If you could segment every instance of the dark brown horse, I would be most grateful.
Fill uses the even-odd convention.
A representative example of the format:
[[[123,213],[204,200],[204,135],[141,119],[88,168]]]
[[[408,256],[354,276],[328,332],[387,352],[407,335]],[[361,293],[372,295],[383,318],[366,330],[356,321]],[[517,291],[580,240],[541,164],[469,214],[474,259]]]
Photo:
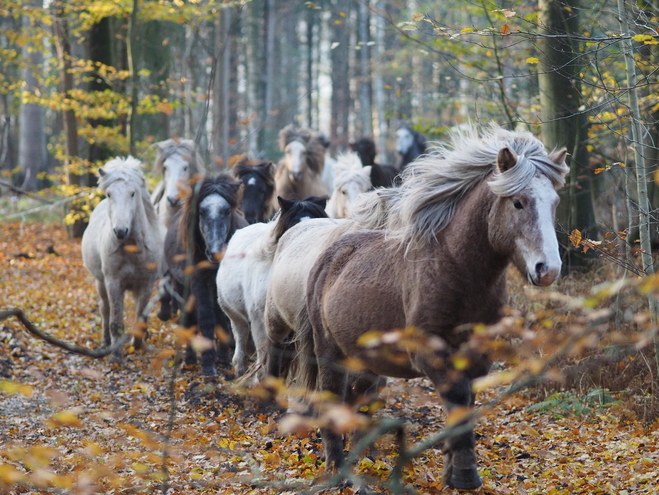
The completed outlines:
[[[270,219],[274,213],[273,203],[275,186],[274,175],[274,166],[272,162],[263,160],[250,160],[244,157],[233,167],[232,172],[234,176],[242,181],[244,185],[244,190],[241,205],[241,210],[249,224],[260,222],[264,222]]]
[[[385,195],[369,195],[373,202],[386,201],[387,205],[373,204],[370,210],[385,212],[384,231],[363,231],[346,234],[327,248],[316,260],[307,283],[307,307],[312,330],[300,328],[300,350],[304,383],[350,400],[353,383],[375,383],[377,376],[408,377],[429,376],[449,409],[474,406],[471,380],[488,372],[489,362],[480,351],[469,353],[469,366],[454,367],[452,357],[463,351],[471,333],[463,329],[477,323],[492,324],[499,320],[506,300],[506,269],[511,262],[535,285],[548,286],[559,276],[561,265],[554,225],[554,212],[559,199],[555,189],[563,184],[566,171],[565,150],[548,155],[542,143],[528,133],[518,133],[491,126],[482,136],[472,129],[453,134],[453,146],[416,161],[404,171],[402,185]],[[448,486],[472,490],[482,484],[477,472],[473,430],[449,438],[445,445],[444,480]],[[385,332],[383,341],[394,342],[410,327],[428,339],[424,345],[392,353],[395,359],[359,344],[361,335],[374,330]],[[328,467],[343,464],[343,437],[326,427],[321,429]],[[360,359],[365,371],[356,377],[338,365],[349,356]]]
[[[180,297],[194,296],[194,308],[183,316],[183,324],[188,327],[197,325],[201,334],[212,344],[201,352],[202,375],[216,375],[215,361],[216,357],[215,340],[216,327],[220,325],[229,336],[229,326],[228,319],[221,310],[217,302],[216,274],[224,248],[236,230],[248,224],[238,209],[242,193],[242,183],[227,175],[222,174],[216,177],[207,176],[199,183],[192,185],[192,193],[185,198],[182,207],[175,215],[165,237],[164,249],[166,264]],[[196,362],[195,351],[188,344],[186,358],[186,363],[191,364]]]

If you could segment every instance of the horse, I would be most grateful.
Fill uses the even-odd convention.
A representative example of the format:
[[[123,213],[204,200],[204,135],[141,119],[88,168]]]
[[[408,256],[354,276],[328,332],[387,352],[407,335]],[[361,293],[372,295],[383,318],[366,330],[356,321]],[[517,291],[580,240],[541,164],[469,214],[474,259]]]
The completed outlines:
[[[95,278],[100,300],[103,334],[103,345],[108,346],[116,342],[123,332],[124,295],[126,291],[132,292],[135,300],[137,320],[142,316],[148,303],[155,282],[161,273],[162,255],[162,234],[155,208],[151,202],[139,161],[131,156],[111,160],[98,170],[99,177],[99,189],[107,196],[96,207],[91,214],[88,226],[83,234],[81,248],[84,265]],[[117,349],[110,358],[114,362],[122,362],[122,349]],[[142,347],[142,337],[134,334],[133,343],[136,348]]]
[[[185,311],[183,323],[187,328],[197,324],[201,334],[210,344],[201,353],[201,370],[203,375],[216,375],[215,361],[216,357],[215,340],[216,325],[228,330],[228,321],[217,303],[216,273],[225,246],[237,230],[248,225],[238,208],[241,198],[243,184],[227,174],[221,174],[216,177],[208,176],[192,186],[192,192],[183,198],[181,209],[175,214],[165,237],[164,250],[166,265],[178,289],[184,288],[182,296],[191,295],[194,302],[194,309]],[[186,364],[196,364],[196,355],[192,345],[186,347]]]
[[[313,196],[300,200],[289,200],[278,198],[281,208],[276,218],[268,223],[259,223],[248,226],[236,232],[228,244],[224,257],[217,273],[218,303],[230,320],[235,343],[235,349],[232,362],[237,375],[243,375],[247,369],[248,346],[250,333],[256,349],[256,368],[261,378],[266,362],[267,339],[264,324],[264,309],[271,268],[277,243],[282,235],[291,227],[304,220],[327,217],[325,212],[326,198]]]
[[[372,189],[371,176],[371,166],[363,167],[359,155],[354,152],[339,154],[335,167],[335,175],[333,192],[327,205],[327,213],[330,218],[348,218],[350,214],[352,203],[363,193]]]
[[[390,165],[381,165],[375,162],[377,154],[375,144],[371,137],[362,137],[349,143],[350,149],[358,154],[363,165],[371,166],[371,183],[373,188],[382,187],[392,187],[395,183],[396,178],[398,175],[398,170],[394,167]]]
[[[163,180],[157,184],[150,197],[156,209],[165,231],[169,226],[171,219],[180,206],[180,190],[190,178],[196,175],[204,175],[206,171],[196,147],[195,142],[189,139],[169,139],[164,141],[156,143],[157,155],[153,171],[163,176]]]
[[[307,387],[335,393],[338,397],[354,399],[350,384],[373,382],[379,376],[408,378],[426,376],[433,381],[449,412],[457,408],[474,406],[471,381],[488,372],[490,364],[483,350],[469,346],[470,330],[476,323],[493,324],[499,320],[506,300],[506,270],[512,262],[534,285],[549,286],[560,276],[561,262],[554,224],[554,213],[559,199],[555,189],[563,185],[567,171],[565,149],[548,154],[542,142],[529,133],[508,131],[494,125],[480,132],[474,128],[452,133],[452,143],[411,164],[403,173],[401,188],[390,189],[385,205],[372,204],[370,209],[386,211],[385,229],[353,232],[340,237],[318,257],[308,277],[306,300],[310,324],[299,333],[300,381]],[[444,482],[448,486],[460,489],[474,489],[483,484],[477,471],[474,433],[472,429],[449,438],[445,443]],[[373,330],[384,332],[382,342],[394,342],[405,330],[414,329],[424,338],[418,347],[399,348],[383,345],[395,359],[388,359],[380,348],[360,345],[360,337]],[[326,427],[320,428],[328,467],[343,465],[343,437]],[[348,357],[359,359],[363,368],[359,375],[336,366]],[[455,355],[467,356],[465,366],[455,364]],[[383,197],[371,194],[368,199],[376,203]]]
[[[396,131],[397,142],[396,143],[396,150],[399,155],[398,166],[399,171],[403,171],[408,164],[412,162],[418,157],[426,153],[427,147],[425,137],[422,133],[411,128],[407,124],[402,124]]]
[[[328,194],[328,190],[322,179],[326,149],[319,137],[309,129],[299,129],[291,124],[282,129],[279,134],[280,149],[285,153],[277,167],[275,175],[275,181],[276,195],[286,199],[299,199],[310,196],[324,196]]]
[[[275,186],[274,179],[274,166],[272,162],[268,161],[255,161],[244,158],[235,164],[232,170],[233,175],[244,184],[242,203],[240,208],[249,224],[260,222],[264,222],[271,218],[274,213],[274,209],[272,206]]]

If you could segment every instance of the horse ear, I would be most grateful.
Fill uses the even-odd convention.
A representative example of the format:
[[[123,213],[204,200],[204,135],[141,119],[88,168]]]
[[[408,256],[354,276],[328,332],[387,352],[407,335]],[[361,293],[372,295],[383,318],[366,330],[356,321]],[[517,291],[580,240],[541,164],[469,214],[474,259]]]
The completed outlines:
[[[264,163],[263,167],[267,174],[272,175],[274,174],[274,163],[271,161],[267,161],[269,162]]]
[[[313,196],[308,198],[308,200],[324,209],[326,208],[326,206],[328,198],[327,196]]]
[[[98,173],[100,177],[102,177],[106,175],[106,171],[101,167],[98,169]]]
[[[512,168],[517,162],[517,155],[513,150],[508,147],[503,147],[505,148],[500,149],[497,156],[496,164],[499,172],[503,173]]]
[[[567,155],[567,151],[565,147],[561,149],[553,152],[548,155],[548,158],[558,165],[564,164],[565,163],[565,159]]]
[[[283,212],[285,212],[289,210],[294,204],[294,202],[285,199],[280,196],[277,196],[277,199],[280,206]]]

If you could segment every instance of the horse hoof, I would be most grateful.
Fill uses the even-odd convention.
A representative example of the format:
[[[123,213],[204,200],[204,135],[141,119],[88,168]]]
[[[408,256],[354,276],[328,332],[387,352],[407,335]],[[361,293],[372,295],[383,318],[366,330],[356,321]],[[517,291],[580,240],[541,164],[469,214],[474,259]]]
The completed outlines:
[[[202,367],[201,374],[204,376],[213,376],[217,375],[217,371],[215,367],[216,366],[208,366],[206,367]]]
[[[449,482],[450,487],[463,490],[473,490],[480,487],[482,485],[482,481],[476,469],[472,468],[461,469],[453,467],[451,474],[450,483]]]
[[[165,309],[161,308],[157,313],[157,317],[162,321],[166,322],[170,320],[171,318],[171,311],[169,308]]]
[[[123,364],[123,356],[119,355],[112,354],[109,359],[109,362],[112,364]]]

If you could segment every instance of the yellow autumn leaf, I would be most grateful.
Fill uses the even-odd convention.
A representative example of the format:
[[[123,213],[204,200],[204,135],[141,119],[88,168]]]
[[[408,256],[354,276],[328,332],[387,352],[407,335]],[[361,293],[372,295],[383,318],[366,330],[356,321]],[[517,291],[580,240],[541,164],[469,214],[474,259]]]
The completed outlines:
[[[5,485],[12,485],[21,482],[25,481],[25,474],[19,471],[12,466],[5,464],[0,464],[0,484]]]
[[[11,395],[21,394],[27,397],[31,396],[33,391],[31,386],[21,384],[6,380],[0,380],[0,391],[7,393]]]
[[[50,423],[56,426],[64,426],[81,427],[82,423],[77,415],[78,409],[69,409],[54,414],[49,420]]]
[[[541,61],[536,57],[529,57],[526,59],[526,63],[529,64],[537,64]]]
[[[517,377],[514,371],[504,371],[497,373],[491,373],[483,377],[477,379],[473,382],[472,389],[476,393],[491,389],[502,385],[506,385],[512,382]]]
[[[412,15],[412,21],[416,21],[415,22],[423,20],[425,16],[421,13],[416,13]]]
[[[500,34],[502,35],[506,35],[510,33],[510,29],[509,25],[505,24],[501,26],[500,30]]]
[[[465,407],[456,407],[450,411],[447,417],[446,422],[446,426],[454,426],[464,420],[470,413],[472,409]]]
[[[582,240],[582,236],[581,232],[577,229],[574,229],[568,238],[572,243],[574,247],[578,247]]]
[[[461,31],[462,35],[463,34],[471,33],[476,31],[476,28],[471,27],[469,28],[463,28]]]

